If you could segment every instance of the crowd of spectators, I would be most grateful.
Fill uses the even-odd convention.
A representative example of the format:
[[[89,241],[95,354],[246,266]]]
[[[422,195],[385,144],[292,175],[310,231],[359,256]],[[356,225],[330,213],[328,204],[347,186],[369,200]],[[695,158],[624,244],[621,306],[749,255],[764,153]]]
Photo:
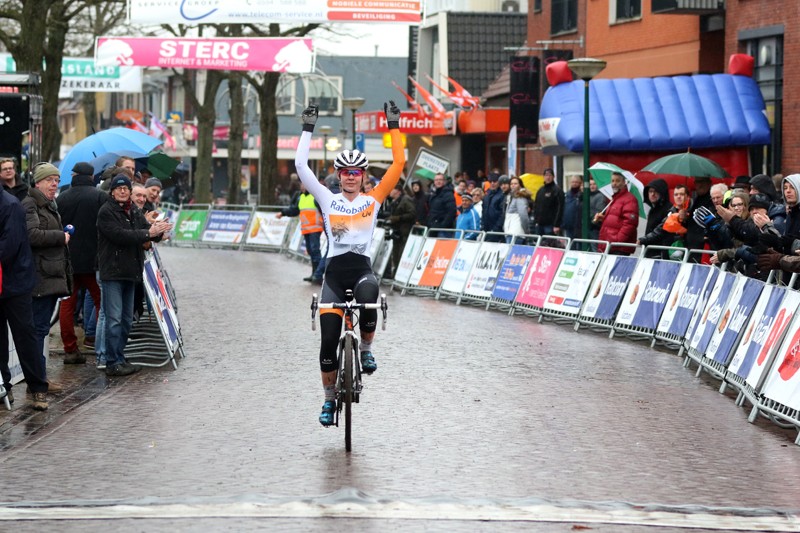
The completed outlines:
[[[0,294],[0,370],[4,391],[10,402],[14,402],[9,364],[9,329],[13,339],[34,410],[48,409],[47,392],[58,392],[60,385],[47,377],[46,345],[56,307],[61,299],[59,319],[64,351],[64,364],[84,364],[88,360],[79,347],[74,322],[77,308],[83,308],[84,349],[94,351],[96,367],[110,376],[124,376],[139,370],[125,358],[124,351],[135,316],[145,306],[142,279],[144,251],[171,229],[169,221],[159,219],[157,208],[162,187],[161,181],[145,173],[137,172],[134,159],[121,157],[95,180],[93,165],[81,161],[72,168],[71,186],[60,191],[61,171],[50,163],[38,163],[29,172],[30,185],[24,182],[13,158],[0,158],[0,177],[3,187],[0,197],[0,263],[3,272]]]

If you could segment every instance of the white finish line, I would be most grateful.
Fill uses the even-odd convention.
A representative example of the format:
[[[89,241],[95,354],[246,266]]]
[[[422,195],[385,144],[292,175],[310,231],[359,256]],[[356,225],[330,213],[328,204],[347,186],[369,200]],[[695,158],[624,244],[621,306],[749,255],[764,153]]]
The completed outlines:
[[[158,519],[245,518],[341,518],[411,520],[445,520],[511,522],[540,522],[629,525],[691,529],[787,532],[800,530],[800,512],[771,509],[721,508],[695,506],[632,505],[628,503],[548,502],[541,500],[463,500],[442,498],[395,500],[372,499],[361,493],[340,491],[326,497],[310,499],[277,498],[255,495],[228,500],[217,498],[194,498],[181,502],[163,500],[158,498],[126,501],[77,501],[0,503],[0,521]]]

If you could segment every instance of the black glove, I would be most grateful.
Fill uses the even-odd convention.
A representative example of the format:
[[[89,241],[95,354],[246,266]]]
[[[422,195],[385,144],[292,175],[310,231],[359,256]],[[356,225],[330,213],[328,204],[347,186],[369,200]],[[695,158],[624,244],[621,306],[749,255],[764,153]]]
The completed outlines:
[[[302,113],[301,118],[303,123],[302,130],[305,131],[313,132],[318,116],[318,106],[314,104],[310,104]]]
[[[780,269],[780,259],[784,256],[770,248],[766,253],[759,254],[757,258],[757,264],[760,271],[765,272],[771,270]]]
[[[384,110],[387,120],[389,129],[398,129],[401,112],[397,106],[394,101],[390,100],[388,103],[384,103]]]
[[[712,224],[716,216],[707,208],[702,206],[694,210],[693,214],[693,218],[696,223],[703,228],[707,228],[709,224]]]

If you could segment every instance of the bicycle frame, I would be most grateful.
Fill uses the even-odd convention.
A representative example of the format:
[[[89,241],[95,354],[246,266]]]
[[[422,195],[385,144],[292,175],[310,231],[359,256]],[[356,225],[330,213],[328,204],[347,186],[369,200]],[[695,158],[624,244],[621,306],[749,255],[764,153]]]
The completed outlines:
[[[355,333],[356,311],[367,309],[381,309],[383,314],[382,329],[385,330],[387,309],[386,294],[381,294],[380,303],[370,304],[362,304],[355,302],[352,290],[346,290],[346,302],[340,303],[319,304],[317,295],[313,294],[311,307],[312,315],[312,330],[316,330],[316,323],[315,318],[317,309],[339,309],[343,311],[343,332],[339,341],[339,361],[337,378],[335,387],[336,395],[336,414],[334,423],[338,428],[340,412],[345,411],[345,442],[347,452],[351,451],[351,409],[352,403],[359,403],[360,395],[362,390],[360,357],[356,357],[359,340]]]

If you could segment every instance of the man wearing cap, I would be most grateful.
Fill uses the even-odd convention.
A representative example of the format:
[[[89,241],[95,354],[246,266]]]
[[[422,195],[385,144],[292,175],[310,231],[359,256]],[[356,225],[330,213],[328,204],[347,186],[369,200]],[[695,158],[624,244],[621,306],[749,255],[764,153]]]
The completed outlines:
[[[69,243],[70,256],[73,269],[73,291],[69,298],[62,301],[60,309],[60,330],[65,353],[64,364],[83,364],[87,360],[78,348],[74,325],[74,313],[80,289],[85,288],[91,296],[96,314],[99,313],[101,296],[96,277],[97,235],[97,216],[101,206],[108,201],[108,195],[94,187],[94,169],[89,162],[78,162],[72,169],[73,176],[70,188],[58,196],[58,209],[63,225],[73,225],[74,230]],[[84,316],[84,325],[88,323],[90,317]],[[88,339],[84,340],[91,345],[93,339]]]
[[[731,188],[732,192],[743,192],[749,194],[750,186],[750,177],[745,175],[737,176]]]
[[[144,185],[147,190],[147,196],[148,194],[147,202],[144,209],[145,213],[156,210],[160,202],[160,194],[162,190],[162,183],[158,178],[150,177],[145,183]]]
[[[463,193],[462,198],[461,213],[458,217],[456,223],[456,228],[465,231],[463,238],[467,240],[476,240],[481,227],[481,217],[474,208],[474,201],[472,196],[468,193]]]
[[[787,219],[786,208],[782,201],[781,195],[775,187],[773,180],[769,176],[762,174],[757,174],[750,179],[750,195],[762,194],[767,196],[770,201],[770,205],[767,209],[767,215],[772,221],[776,229],[783,234],[786,230],[786,225]]]
[[[34,187],[29,188],[29,196],[22,201],[26,211],[27,229],[37,273],[32,305],[34,322],[36,329],[37,353],[45,365],[44,346],[51,327],[51,319],[59,297],[72,295],[72,273],[68,246],[71,236],[65,229],[58,212],[55,197],[59,189],[60,177],[59,170],[50,163],[39,163],[33,169]],[[49,389],[52,393],[55,388],[52,383]]]
[[[105,321],[103,333],[106,357],[106,374],[110,376],[123,376],[131,374],[139,370],[126,361],[123,353],[133,321],[135,285],[141,281],[144,262],[143,244],[152,240],[157,240],[172,227],[168,221],[158,221],[151,225],[146,220],[141,210],[133,205],[131,200],[132,182],[126,175],[121,174],[111,178],[110,189],[111,199],[100,208],[97,221],[98,231],[98,262],[102,292],[102,305]]]

